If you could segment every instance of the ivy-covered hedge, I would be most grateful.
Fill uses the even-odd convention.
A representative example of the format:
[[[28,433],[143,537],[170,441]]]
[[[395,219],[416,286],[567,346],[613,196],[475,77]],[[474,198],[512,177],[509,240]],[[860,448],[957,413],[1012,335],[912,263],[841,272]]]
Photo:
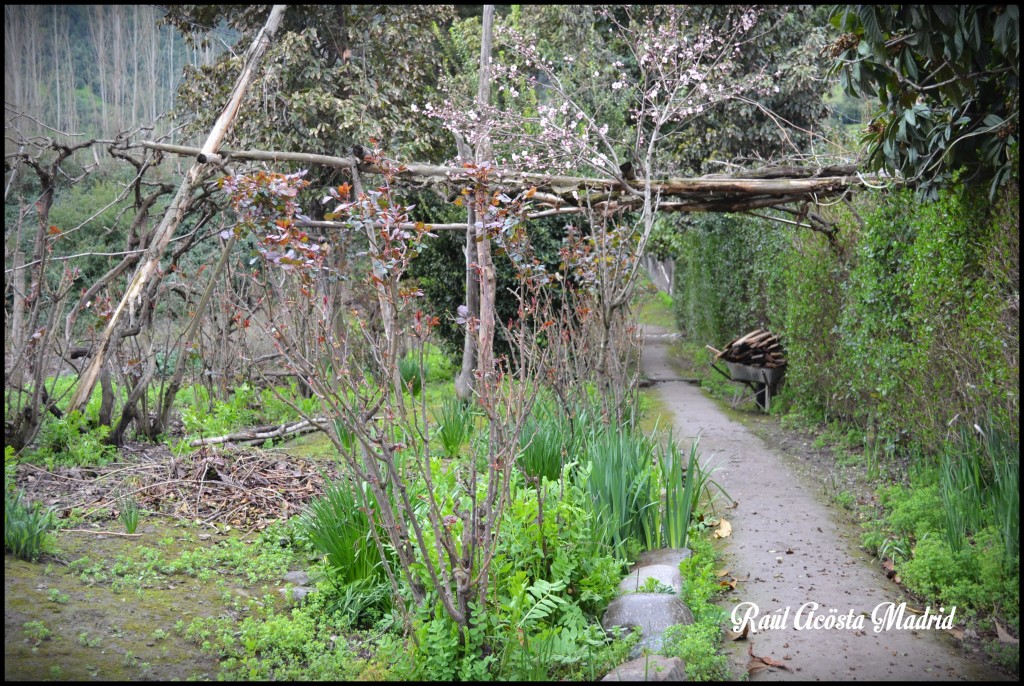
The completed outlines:
[[[746,217],[719,215],[688,220],[676,269],[676,312],[681,328],[694,343],[720,346],[752,328],[767,327],[781,336],[788,354],[787,392],[796,408],[826,421],[838,419],[866,430],[868,426],[892,442],[912,442],[926,451],[937,447],[961,422],[1000,425],[1019,438],[1019,189],[1013,182],[992,202],[986,188],[945,191],[935,203],[921,203],[910,190],[864,194],[854,202],[854,212],[836,208],[832,217],[842,226],[835,246],[819,233]]]

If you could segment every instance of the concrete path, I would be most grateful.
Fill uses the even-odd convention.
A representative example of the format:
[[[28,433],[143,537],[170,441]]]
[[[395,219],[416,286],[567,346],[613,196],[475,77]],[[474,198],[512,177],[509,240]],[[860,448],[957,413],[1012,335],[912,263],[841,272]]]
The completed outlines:
[[[730,614],[741,602],[758,606],[758,619],[770,618],[778,628],[749,633],[747,641],[726,642],[734,677],[744,675],[752,653],[783,663],[790,669],[766,668],[751,673],[751,680],[1008,680],[1007,677],[961,655],[954,639],[941,629],[886,629],[876,632],[870,615],[884,603],[900,604],[900,590],[858,546],[859,531],[822,500],[824,477],[802,476],[744,426],[728,418],[698,386],[680,381],[666,359],[671,338],[650,326],[642,360],[646,377],[661,381],[656,387],[675,417],[676,436],[688,450],[690,440],[699,433],[702,459],[721,466],[715,477],[738,503],[736,509],[721,510],[732,525],[732,533],[720,547],[724,554],[723,566],[738,578],[750,577],[719,604]],[[852,628],[807,628],[809,603],[817,603],[809,621],[832,622],[842,615]]]

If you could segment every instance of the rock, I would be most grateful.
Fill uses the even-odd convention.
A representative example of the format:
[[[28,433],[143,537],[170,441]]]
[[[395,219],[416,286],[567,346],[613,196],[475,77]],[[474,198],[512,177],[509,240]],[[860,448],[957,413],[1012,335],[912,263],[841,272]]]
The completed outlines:
[[[307,573],[301,570],[299,571],[293,571],[286,573],[283,577],[283,581],[287,583],[291,583],[298,586],[306,585],[309,581],[309,577]]]
[[[300,604],[307,595],[316,591],[316,587],[300,586],[291,586],[292,601],[296,604]],[[288,588],[282,588],[278,591],[286,598],[288,597]]]
[[[618,597],[609,605],[602,619],[602,625],[606,630],[616,625],[631,629],[636,627],[640,628],[645,639],[660,635],[670,626],[677,624],[689,625],[694,621],[692,611],[675,595],[659,593],[630,593]]]
[[[682,561],[691,557],[692,553],[689,549],[683,548],[668,548],[659,550],[645,551],[640,554],[634,568],[655,565],[669,565],[677,568]]]
[[[680,658],[674,657],[670,658],[658,655],[650,655],[632,660],[617,667],[604,677],[601,681],[687,681],[684,664]]]
[[[618,587],[621,593],[635,593],[645,586],[647,579],[652,578],[661,583],[672,588],[676,594],[682,591],[682,577],[677,565],[661,564],[650,564],[641,567],[637,567],[621,581]]]

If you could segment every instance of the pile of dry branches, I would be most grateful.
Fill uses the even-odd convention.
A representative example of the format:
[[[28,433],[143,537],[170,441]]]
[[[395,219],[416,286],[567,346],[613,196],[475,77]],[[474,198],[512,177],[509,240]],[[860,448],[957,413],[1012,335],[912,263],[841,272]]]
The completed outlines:
[[[59,519],[71,516],[74,510],[85,516],[116,516],[120,503],[127,498],[133,498],[143,511],[206,525],[220,524],[249,531],[262,529],[275,520],[287,518],[298,512],[313,498],[323,493],[324,475],[334,479],[338,473],[335,464],[323,464],[275,450],[263,450],[251,447],[240,448],[204,447],[189,455],[176,458],[160,447],[147,446],[122,453],[129,461],[98,467],[60,467],[50,470],[26,463],[19,466],[17,484],[26,491],[26,498],[54,507]]]

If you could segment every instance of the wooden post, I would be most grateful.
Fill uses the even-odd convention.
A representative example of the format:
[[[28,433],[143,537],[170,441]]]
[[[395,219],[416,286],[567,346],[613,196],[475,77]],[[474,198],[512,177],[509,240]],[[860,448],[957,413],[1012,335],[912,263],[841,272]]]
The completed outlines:
[[[478,336],[478,368],[484,386],[493,369],[493,348],[496,277],[491,252],[490,240],[483,228],[483,217],[488,206],[488,198],[479,190],[474,201],[476,213],[476,227],[478,232],[475,238],[477,250],[477,262],[480,273],[480,322]],[[478,110],[478,138],[476,148],[476,161],[479,165],[490,157],[491,149],[484,112],[489,102],[490,86],[490,70],[494,6],[485,4],[484,8],[480,63],[480,74],[477,100]]]

